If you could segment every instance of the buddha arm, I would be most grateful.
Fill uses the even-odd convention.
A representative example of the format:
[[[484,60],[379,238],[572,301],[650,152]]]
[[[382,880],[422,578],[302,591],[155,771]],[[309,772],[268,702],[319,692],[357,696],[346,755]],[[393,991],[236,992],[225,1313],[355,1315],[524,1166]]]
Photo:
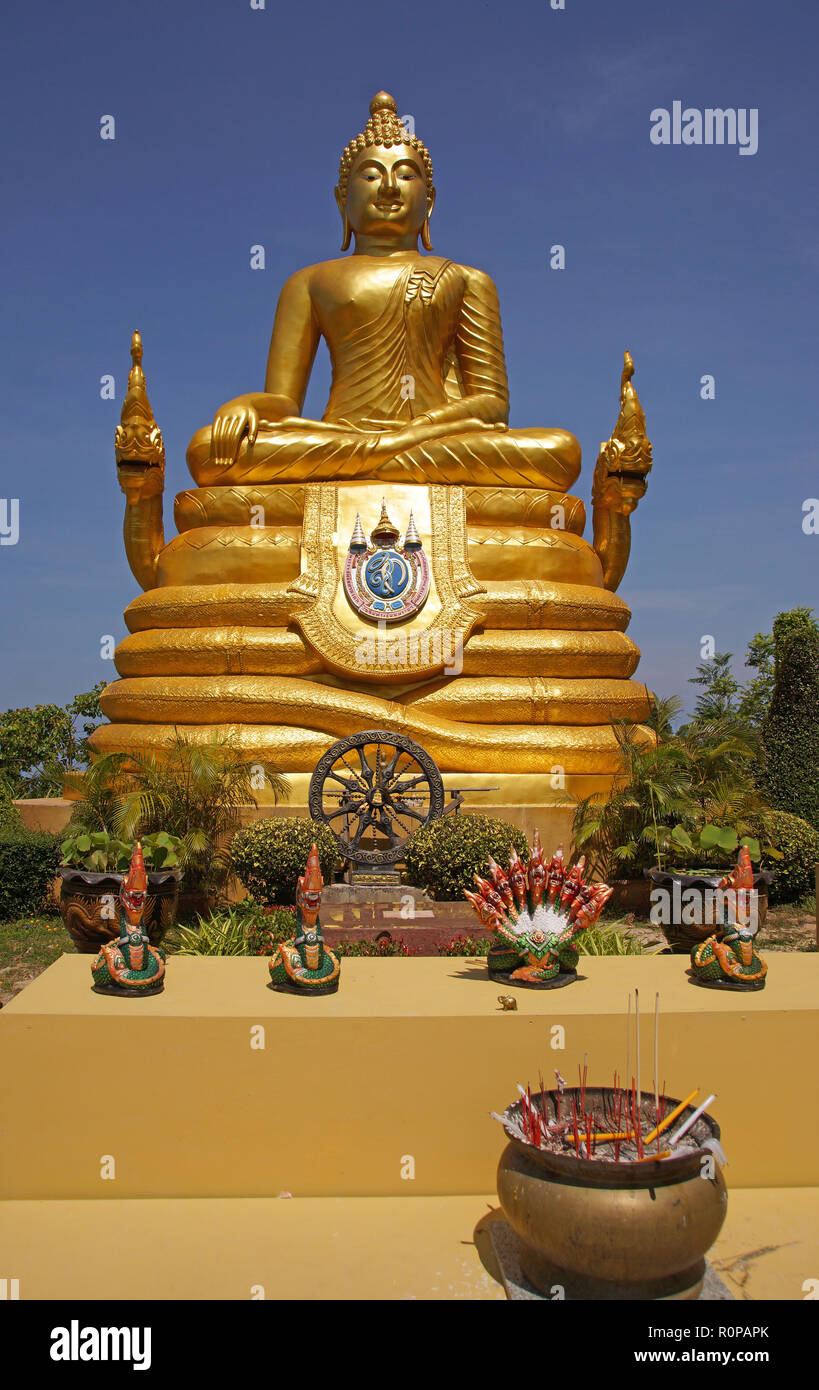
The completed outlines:
[[[267,363],[264,396],[259,397],[265,418],[275,420],[300,415],[320,337],[320,332],[310,291],[310,268],[293,274],[282,288],[276,311]]]
[[[461,399],[425,413],[425,417],[435,424],[476,418],[489,425],[504,424],[508,421],[508,389],[498,297],[494,283],[487,274],[464,266],[465,286],[455,344],[455,355],[462,392]]]

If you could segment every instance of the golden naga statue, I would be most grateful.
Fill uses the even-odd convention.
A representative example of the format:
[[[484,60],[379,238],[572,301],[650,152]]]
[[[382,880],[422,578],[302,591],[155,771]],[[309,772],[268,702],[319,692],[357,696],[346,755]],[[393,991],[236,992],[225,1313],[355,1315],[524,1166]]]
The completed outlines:
[[[343,256],[296,271],[282,289],[273,327],[264,390],[229,401],[192,440],[186,457],[196,485],[175,498],[176,536],[165,544],[162,519],[164,448],[146,396],[139,334],[115,448],[120,482],[126,495],[125,544],[132,570],[145,591],[125,611],[130,634],[115,654],[120,678],[102,696],[108,720],[92,738],[98,751],[158,746],[174,724],[193,737],[228,728],[252,755],[305,775],[335,740],[371,727],[407,733],[428,750],[444,772],[527,775],[526,801],[560,768],[567,791],[579,794],[607,786],[617,761],[609,716],[641,721],[650,710],[646,687],[630,679],[640,654],[625,632],[631,613],[615,593],[630,554],[630,514],[645,491],[652,453],[626,352],[617,427],[602,447],[593,482],[593,545],[584,540],[584,503],[569,492],[580,471],[579,442],[563,429],[507,427],[509,403],[497,291],[487,274],[433,253],[429,230],[435,195],[430,154],[398,117],[395,99],[382,91],[372,100],[367,126],[343,151],[336,195],[343,224]],[[301,416],[313,361],[322,336],[332,359],[332,391],[321,421]]]

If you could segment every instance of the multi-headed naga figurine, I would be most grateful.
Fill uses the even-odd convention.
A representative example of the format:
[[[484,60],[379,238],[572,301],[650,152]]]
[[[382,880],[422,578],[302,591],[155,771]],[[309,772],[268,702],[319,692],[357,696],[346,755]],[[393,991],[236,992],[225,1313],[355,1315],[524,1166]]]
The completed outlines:
[[[514,848],[510,854],[509,875],[489,856],[490,881],[475,874],[478,893],[465,892],[483,926],[492,927],[499,939],[491,948],[487,959],[491,979],[532,987],[550,987],[571,982],[575,978],[579,954],[574,938],[596,921],[613,892],[606,884],[584,882],[585,856],[567,871],[560,846],[548,865],[544,865],[539,833],[535,831],[532,850],[525,867]]]
[[[296,936],[278,946],[269,962],[272,987],[278,990],[306,995],[331,993],[337,991],[340,972],[340,961],[324,944],[319,917],[323,883],[317,847],[314,843],[309,854],[304,874],[298,878],[296,899],[299,930]]]
[[[165,954],[161,947],[151,945],[149,938],[142,925],[148,882],[141,845],[138,841],[134,848],[128,874],[123,880],[120,891],[120,934],[118,940],[104,944],[91,966],[95,992],[130,997],[139,997],[160,993],[164,988]]]
[[[695,946],[691,954],[691,969],[695,982],[713,987],[744,989],[763,989],[768,966],[754,951],[754,939],[758,926],[757,904],[758,896],[754,886],[754,874],[747,846],[740,849],[737,866],[720,880],[719,889],[724,892],[724,922],[717,932]]]

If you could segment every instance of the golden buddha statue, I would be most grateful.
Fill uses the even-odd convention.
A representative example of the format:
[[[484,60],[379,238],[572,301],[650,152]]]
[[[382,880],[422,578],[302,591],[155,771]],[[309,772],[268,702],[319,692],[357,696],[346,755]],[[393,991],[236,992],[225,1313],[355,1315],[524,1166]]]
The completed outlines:
[[[601,450],[593,483],[593,546],[583,539],[585,506],[568,491],[581,471],[579,442],[564,429],[512,429],[497,291],[488,275],[433,253],[429,231],[436,195],[429,152],[399,119],[394,99],[382,91],[372,100],[367,126],[343,151],[336,194],[347,255],[299,270],[284,285],[275,314],[264,391],[230,400],[192,440],[186,457],[196,485],[176,498],[177,535],[165,545],[162,522],[164,450],[145,392],[139,334],[116,444],[120,481],[126,496],[125,543],[132,570],[146,591],[125,612],[130,633],[115,655],[121,680],[108,687],[101,702],[109,720],[92,738],[98,751],[159,745],[173,725],[206,738],[215,726],[231,732],[253,756],[305,776],[335,740],[369,727],[407,733],[429,751],[445,773],[525,776],[530,801],[546,780],[579,795],[607,785],[618,760],[608,718],[644,719],[651,704],[645,686],[630,680],[640,654],[625,632],[631,613],[615,593],[628,561],[631,512],[644,492],[652,453],[626,353],[617,426]],[[321,421],[301,417],[313,361],[322,336],[332,359],[332,389]]]

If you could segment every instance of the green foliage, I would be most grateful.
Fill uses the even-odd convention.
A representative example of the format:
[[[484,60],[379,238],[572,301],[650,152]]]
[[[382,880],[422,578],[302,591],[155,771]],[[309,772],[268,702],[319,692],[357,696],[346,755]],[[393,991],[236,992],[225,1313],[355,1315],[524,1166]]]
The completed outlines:
[[[757,743],[754,733],[731,715],[697,718],[674,733],[662,708],[654,721],[657,741],[649,744],[636,726],[614,720],[612,728],[619,747],[621,767],[608,798],[591,797],[578,802],[574,822],[574,845],[589,855],[591,871],[604,878],[639,875],[644,869],[667,860],[673,865],[697,851],[700,863],[718,867],[732,863],[739,843],[747,842],[753,857],[759,857],[763,847],[755,843],[754,820],[767,806],[754,785]]]
[[[8,779],[0,773],[0,830],[6,828],[18,831],[22,831],[24,827],[21,815],[14,803],[14,791]]]
[[[608,799],[593,796],[579,801],[575,812],[573,834],[575,847],[586,854],[590,872],[605,879],[636,875],[654,863],[672,846],[671,827],[679,821],[692,821],[695,814],[696,802],[692,791],[689,758],[673,736],[657,743],[647,743],[637,726],[621,721],[612,721],[612,728],[620,753],[620,771],[615,777]]]
[[[196,927],[179,927],[177,954],[184,955],[246,956],[253,955],[271,955],[277,943],[292,938],[296,933],[297,919],[293,913],[280,909],[271,914],[264,913],[260,905],[252,902],[244,902],[205,917],[199,916]]]
[[[253,899],[265,905],[278,901],[287,905],[295,902],[297,880],[303,873],[312,844],[316,842],[324,883],[330,882],[338,856],[338,847],[334,836],[326,824],[299,817],[259,819],[235,833],[230,847],[233,871]]]
[[[492,938],[483,938],[475,939],[467,935],[459,935],[454,937],[446,944],[439,944],[437,950],[438,956],[451,957],[486,957],[493,944]]]
[[[62,861],[64,865],[96,872],[128,873],[135,842],[124,841],[112,836],[106,831],[87,831],[77,826],[61,844]],[[141,845],[147,870],[158,870],[176,868],[179,864],[179,838],[162,831],[142,837]]]
[[[371,940],[343,940],[336,945],[332,947],[333,953],[340,957],[405,957],[411,954],[409,947],[402,939],[395,940],[387,936]]]
[[[0,714],[0,775],[10,787],[15,798],[26,798],[61,795],[61,771],[87,765],[90,759],[86,741],[102,717],[98,696],[107,684],[102,680],[91,691],[78,695],[67,705],[48,704],[27,708],[10,709]],[[83,721],[81,733],[77,728],[79,719]]]
[[[703,691],[697,698],[695,709],[695,718],[711,720],[724,718],[736,713],[737,697],[741,689],[740,683],[731,671],[732,653],[716,653],[713,658],[701,661],[696,667],[697,674],[690,678],[690,682],[703,687]]]
[[[22,828],[7,826],[0,829],[0,920],[11,921],[28,914],[36,914],[42,907],[57,871],[60,860],[60,850],[57,837],[43,832],[30,832]]]
[[[645,954],[645,948],[640,941],[624,934],[612,926],[593,926],[576,934],[573,939],[580,955],[599,956],[633,956]]]
[[[706,824],[699,832],[694,841],[683,826],[677,825],[671,830],[671,839],[685,852],[707,856],[715,851],[735,857],[741,845],[748,849],[751,860],[757,862],[761,857],[761,849],[759,839],[746,834],[740,837],[736,829]],[[703,859],[698,859],[696,863],[701,864]]]
[[[762,727],[764,758],[760,781],[773,807],[799,817],[819,830],[819,631],[805,624],[782,624],[778,617],[773,627],[776,644],[776,673],[774,691],[769,711]]]
[[[815,891],[815,868],[819,863],[819,832],[804,820],[780,810],[770,810],[761,814],[758,823],[759,834],[764,835],[780,856],[777,860],[765,865],[774,872],[774,879],[769,889],[769,899],[772,904],[796,902]]]
[[[106,830],[122,840],[129,841],[163,831],[179,839],[175,849],[188,892],[211,891],[223,885],[231,867],[230,851],[223,842],[240,825],[240,807],[255,803],[260,779],[277,799],[289,790],[287,779],[276,772],[246,761],[245,755],[232,740],[217,733],[204,743],[197,743],[176,732],[160,751],[135,754],[111,754],[98,758],[87,772],[66,777],[67,786],[83,795],[72,813],[72,824],[87,830]]]
[[[459,813],[437,819],[421,829],[413,836],[407,848],[405,861],[408,877],[413,885],[423,888],[438,900],[457,900],[462,898],[464,889],[474,889],[474,873],[485,873],[489,855],[502,865],[507,865],[510,851],[514,847],[524,861],[528,858],[529,848],[526,836],[519,827],[502,820],[469,813]]]

